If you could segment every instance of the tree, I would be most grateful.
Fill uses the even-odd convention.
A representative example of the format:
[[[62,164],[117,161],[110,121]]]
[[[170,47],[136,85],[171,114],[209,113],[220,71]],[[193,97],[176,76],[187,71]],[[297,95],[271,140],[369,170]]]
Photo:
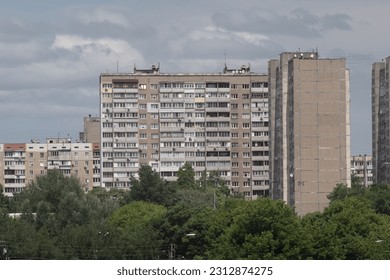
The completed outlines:
[[[352,196],[344,199],[333,201],[330,205],[322,214],[318,213],[305,216],[302,222],[306,230],[311,236],[311,243],[313,246],[313,259],[348,259],[352,260],[363,259],[375,259],[382,258],[386,259],[390,258],[390,227],[389,218],[375,212],[370,201],[360,197]],[[377,242],[381,240],[385,242],[379,246]]]
[[[338,184],[332,192],[328,196],[331,203],[335,201],[341,200],[345,199],[349,197],[357,197],[371,201],[376,212],[388,215],[390,215],[390,186],[385,184],[374,184],[366,188],[362,185],[357,183],[353,183],[351,188],[350,188],[343,184]]]
[[[178,177],[176,182],[179,189],[193,189],[196,187],[195,172],[192,166],[189,162],[187,162],[181,167],[180,167],[177,173],[177,177]]]
[[[110,219],[110,223],[118,230],[122,243],[123,248],[122,257],[126,259],[158,259],[162,253],[163,240],[159,229],[162,223],[166,213],[166,209],[164,206],[142,201],[137,201],[124,206],[115,211]]]
[[[328,198],[332,204],[333,201],[345,199],[345,198],[353,196],[364,197],[366,193],[367,189],[362,185],[361,184],[353,183],[351,187],[346,186],[348,185],[342,184],[337,184],[335,188],[333,190],[328,196]]]
[[[174,204],[176,200],[176,189],[174,185],[167,182],[161,179],[158,173],[152,170],[151,166],[147,165],[142,165],[139,170],[139,181],[133,177],[131,179],[131,184],[130,195],[132,200],[137,201],[145,201],[149,202],[163,205],[170,206]]]
[[[390,186],[385,184],[374,184],[369,187],[365,197],[371,201],[376,212],[379,213],[383,214],[390,215]]]
[[[56,170],[49,170],[48,174],[39,177],[22,192],[15,197],[18,212],[24,213],[20,219],[12,221],[8,227],[7,240],[12,244],[13,236],[8,233],[23,227],[25,237],[21,232],[19,238],[27,242],[16,244],[12,251],[14,255],[17,254],[31,258],[74,258],[78,259],[97,258],[93,251],[100,247],[101,239],[99,233],[108,229],[107,219],[119,206],[118,202],[110,196],[99,193],[93,193],[85,194],[78,180],[72,177],[66,177]],[[105,239],[106,245],[110,245],[111,240]],[[101,257],[114,256],[106,253]],[[35,244],[40,244],[37,248]],[[34,246],[27,245],[34,244]]]
[[[3,210],[3,211],[7,211],[9,206],[9,199],[5,196],[3,192],[4,189],[1,183],[0,185],[0,211]]]
[[[225,221],[225,225],[221,225],[223,230],[220,235],[211,245],[208,256],[213,259],[306,259],[311,249],[307,243],[307,235],[301,225],[298,217],[294,214],[293,210],[280,201],[275,201],[263,198],[253,201],[244,201],[236,202],[232,205],[227,204],[228,207],[234,206],[228,212],[228,216],[223,212],[225,209],[220,208],[218,213],[214,220],[219,221],[220,216],[225,216],[221,221]],[[218,227],[209,227],[215,231]]]

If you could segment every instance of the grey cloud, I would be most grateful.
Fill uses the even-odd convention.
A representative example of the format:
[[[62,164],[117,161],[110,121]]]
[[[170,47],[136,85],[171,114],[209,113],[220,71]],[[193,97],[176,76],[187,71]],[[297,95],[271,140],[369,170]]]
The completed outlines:
[[[351,17],[345,14],[334,14],[332,15],[325,15],[322,19],[321,21],[323,26],[325,30],[337,29],[342,30],[351,30],[352,28],[350,24],[348,23],[351,19]]]
[[[216,25],[232,30],[240,31],[243,30],[250,30],[253,32],[257,32],[268,35],[288,35],[306,38],[316,38],[321,37],[323,33],[333,29],[348,30],[352,28],[349,22],[352,18],[345,14],[333,14],[322,16],[316,15],[305,9],[301,8],[294,9],[288,14],[283,15],[271,10],[266,10],[262,8],[252,8],[251,10],[243,11],[239,11],[219,12],[214,14],[212,18]]]

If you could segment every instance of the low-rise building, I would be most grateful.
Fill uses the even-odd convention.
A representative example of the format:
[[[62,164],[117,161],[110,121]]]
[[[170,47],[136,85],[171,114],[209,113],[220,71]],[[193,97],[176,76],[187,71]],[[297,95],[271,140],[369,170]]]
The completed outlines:
[[[351,159],[351,175],[356,177],[360,179],[360,183],[366,187],[372,184],[373,184],[373,167],[372,156],[370,155],[358,155],[356,156],[352,156]]]

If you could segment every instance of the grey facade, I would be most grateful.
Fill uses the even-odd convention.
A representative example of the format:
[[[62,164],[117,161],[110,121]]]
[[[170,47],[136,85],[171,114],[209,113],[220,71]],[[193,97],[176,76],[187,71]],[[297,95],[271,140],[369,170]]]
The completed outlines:
[[[390,57],[388,57],[382,62],[377,62],[372,65],[372,89],[371,94],[372,104],[372,145],[373,177],[374,183],[390,183],[390,121],[389,78],[389,69]]]
[[[316,211],[322,211],[328,204],[327,196],[339,182],[350,185],[350,119],[349,106],[350,102],[349,89],[349,72],[345,65],[345,59],[319,59],[316,52],[281,53],[279,61],[272,60],[269,64],[270,96],[270,105],[274,112],[270,112],[271,148],[270,178],[271,186],[271,194],[274,199],[283,199],[289,205],[300,215]]]
[[[268,195],[269,187],[268,96],[268,77],[264,74],[253,74],[248,67],[235,70],[225,68],[222,73],[212,74],[162,74],[157,67],[147,70],[134,70],[134,73],[112,74],[100,74],[101,129],[101,183],[104,188],[131,188],[129,177],[136,176],[141,164],[148,164],[167,180],[175,180],[177,171],[186,162],[192,163],[197,179],[206,171],[217,170],[232,192],[241,192],[249,199]]]

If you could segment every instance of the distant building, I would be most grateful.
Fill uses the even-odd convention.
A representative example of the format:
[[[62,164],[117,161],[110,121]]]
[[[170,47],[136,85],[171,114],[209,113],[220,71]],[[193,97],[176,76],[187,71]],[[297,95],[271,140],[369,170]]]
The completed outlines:
[[[80,133],[79,141],[81,142],[90,143],[100,143],[100,117],[92,117],[90,114],[88,117],[84,117],[84,131]]]
[[[388,57],[383,61],[374,63],[372,66],[372,88],[371,93],[372,105],[371,103],[372,111],[372,145],[373,177],[374,183],[383,183],[390,184],[390,110],[389,73],[390,57]]]
[[[345,59],[320,59],[317,52],[289,52],[280,54],[280,60],[270,60],[269,65],[269,98],[270,120],[270,176],[271,196],[275,199],[282,199],[300,215],[316,211],[322,211],[329,203],[327,196],[339,182],[350,185],[350,119],[349,72],[346,68]]]
[[[100,74],[101,129],[101,184],[106,188],[130,188],[130,176],[136,176],[141,164],[148,164],[166,180],[176,180],[178,169],[188,161],[193,167],[197,179],[206,171],[217,171],[232,191],[243,193],[249,200],[258,196],[268,196],[269,189],[268,118],[268,75],[251,73],[249,67],[245,66],[239,69],[224,69],[223,73],[209,74],[170,74],[160,73],[159,67],[154,66],[150,69],[144,70],[134,69],[134,73]]]
[[[368,155],[360,155],[356,156],[352,156],[351,159],[351,174],[356,177],[360,179],[360,182],[363,186],[368,187],[368,186],[373,184],[373,173],[372,156]]]
[[[15,193],[20,192],[39,175],[45,175],[49,169],[57,169],[66,176],[74,176],[79,178],[81,185],[86,191],[90,190],[94,187],[100,186],[100,153],[98,144],[84,143],[71,143],[68,138],[49,138],[46,143],[39,143],[39,141],[32,141],[32,143],[22,144],[16,144],[12,143],[4,144],[0,144],[0,166],[5,167],[0,169],[0,184],[3,185],[5,194],[11,196]]]

